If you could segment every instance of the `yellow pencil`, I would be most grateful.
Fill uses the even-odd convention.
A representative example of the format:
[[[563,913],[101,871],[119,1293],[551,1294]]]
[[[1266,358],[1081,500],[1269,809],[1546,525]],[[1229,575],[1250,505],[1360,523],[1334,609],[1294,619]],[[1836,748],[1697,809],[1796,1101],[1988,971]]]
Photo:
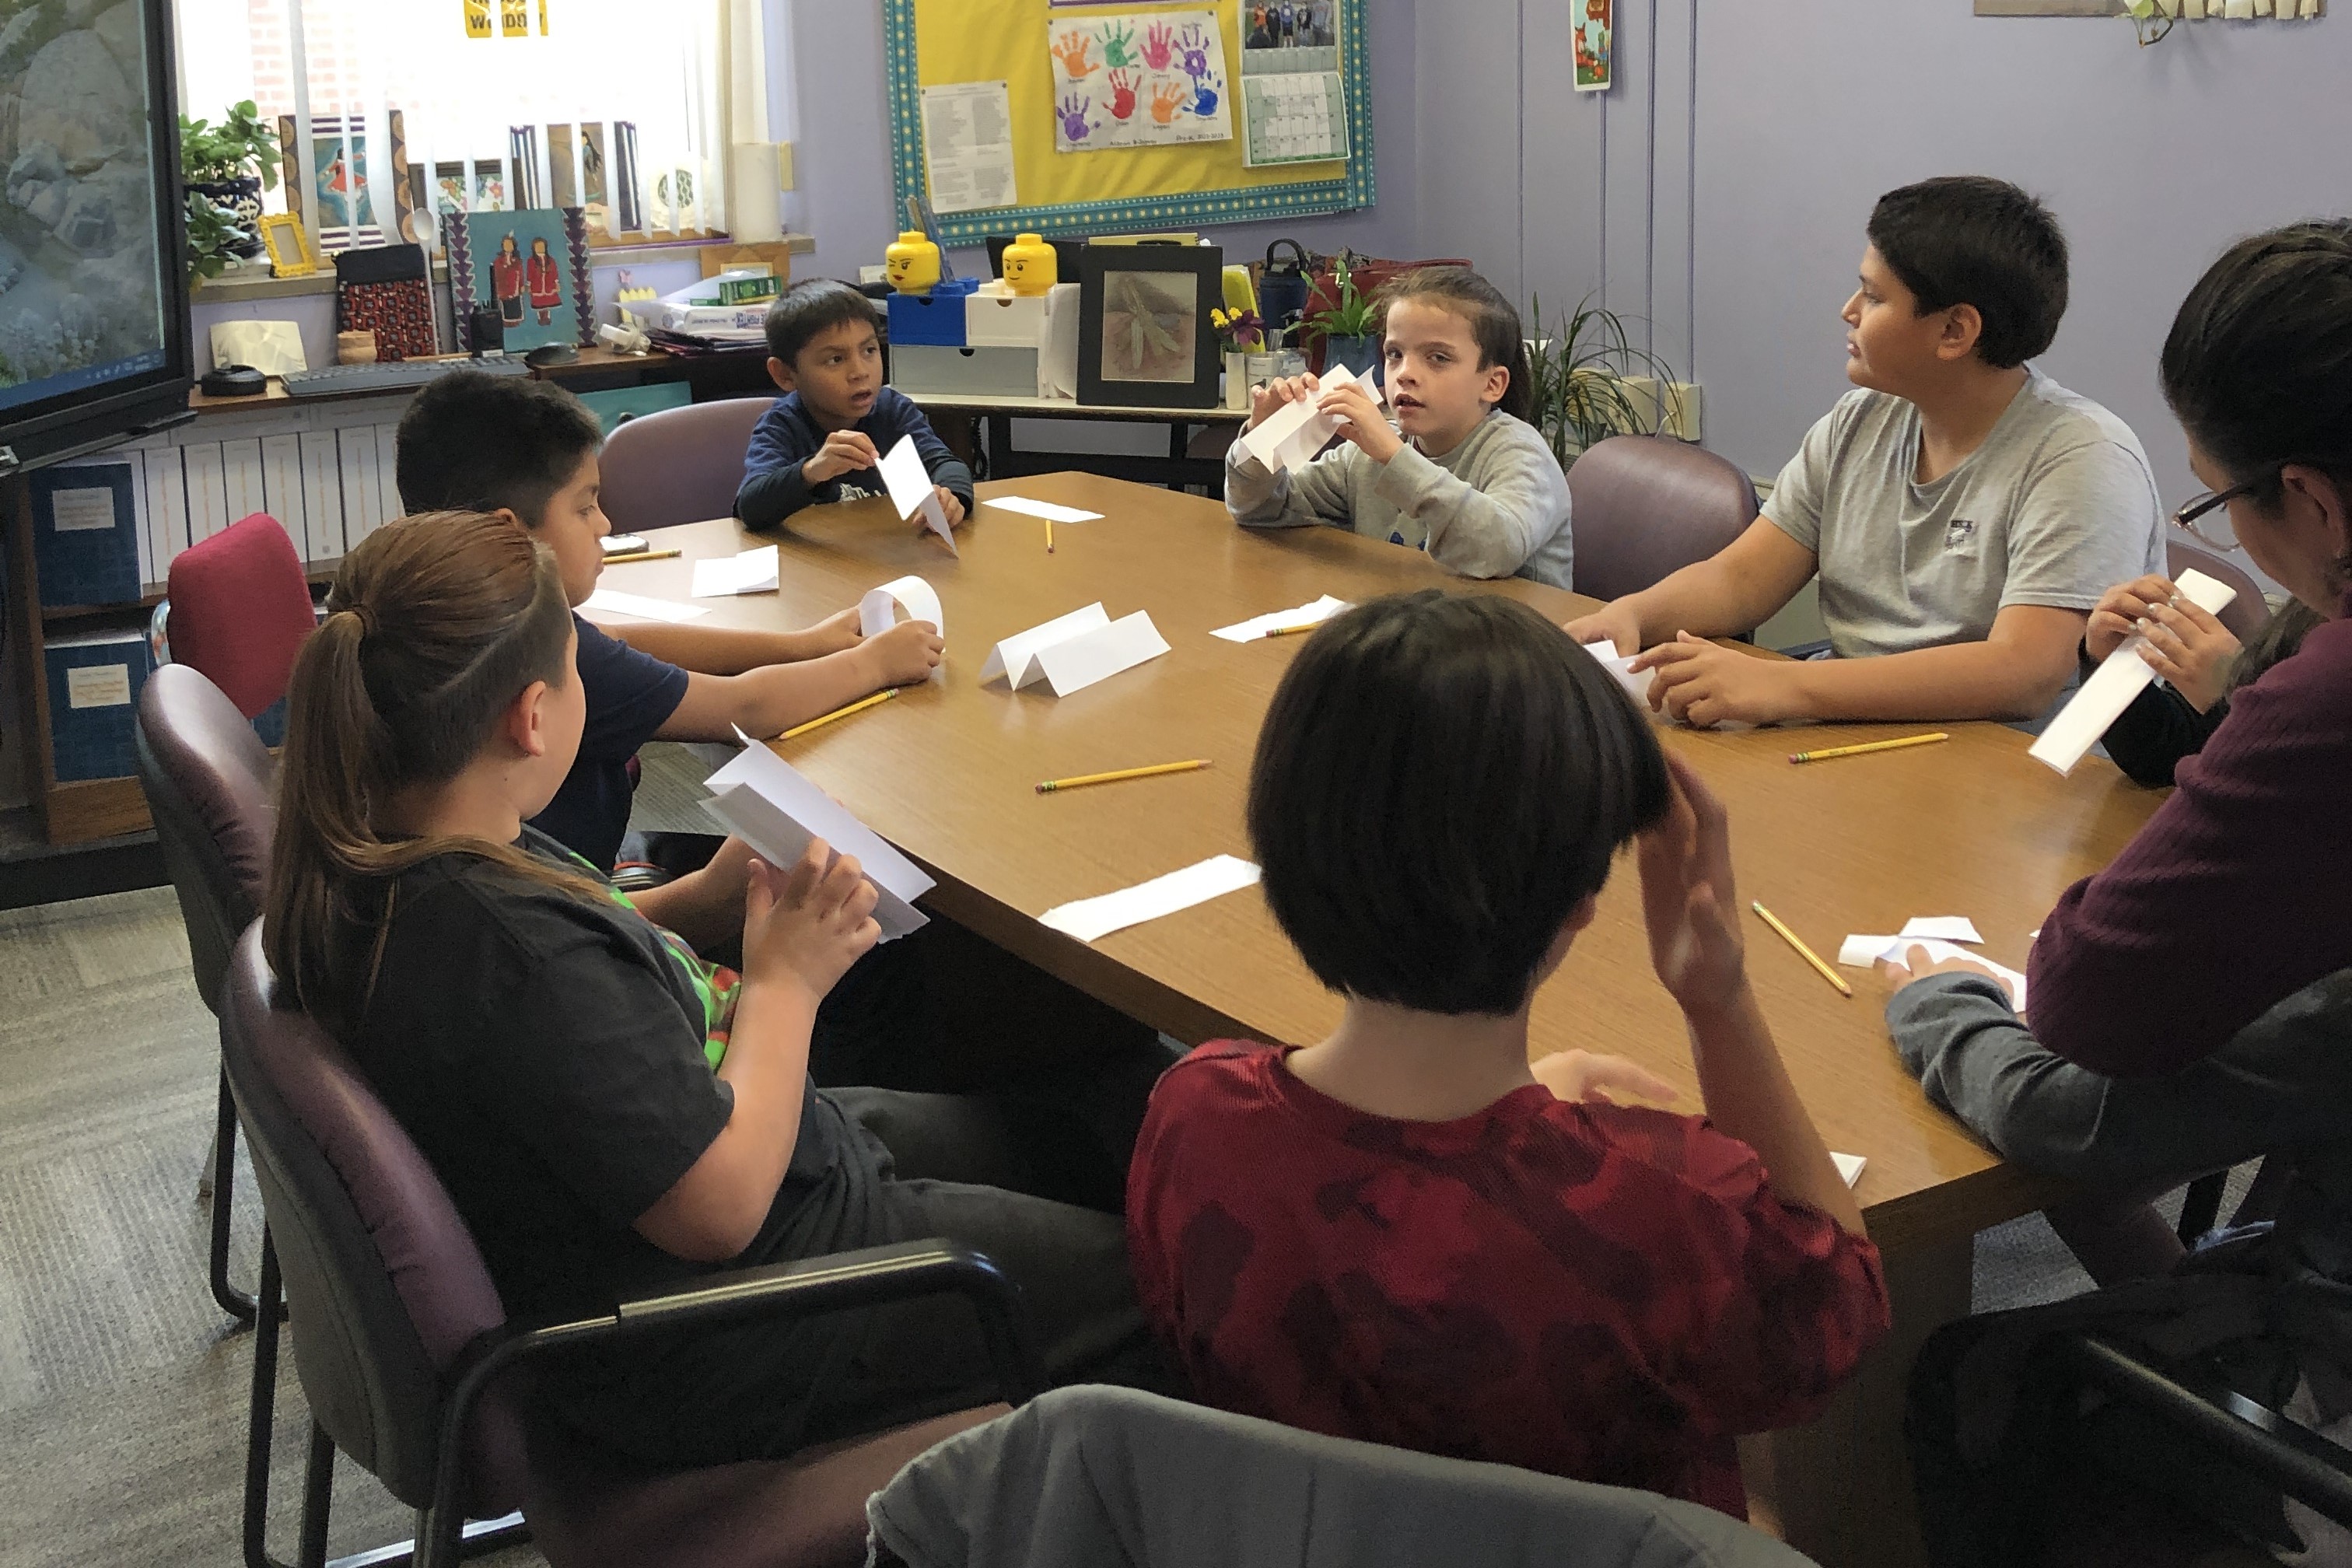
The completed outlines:
[[[780,739],[791,739],[891,699],[898,694],[898,688],[889,688],[837,710],[787,730]]]
[[[1271,628],[1263,635],[1268,638],[1312,631],[1316,628],[1317,624],[1282,626]]]
[[[1089,785],[1202,769],[1211,765],[1209,759],[1194,759],[1043,782],[1034,786],[1037,794],[1051,793]]]
[[[1792,764],[1905,748],[1944,742],[1949,739],[1949,732],[1937,731],[1911,736],[1791,753],[1788,759]]]
[[[1824,962],[1792,931],[1758,901],[1751,900],[1751,908],[1810,964],[1844,995],[1851,998],[1853,994],[1851,985]]]
[[[603,557],[604,564],[617,564],[675,558],[682,553],[678,548],[665,549],[609,554]]]
[[[1045,548],[1048,553],[1055,552],[1053,528],[1053,521],[1050,517],[1044,520],[1045,527]]]

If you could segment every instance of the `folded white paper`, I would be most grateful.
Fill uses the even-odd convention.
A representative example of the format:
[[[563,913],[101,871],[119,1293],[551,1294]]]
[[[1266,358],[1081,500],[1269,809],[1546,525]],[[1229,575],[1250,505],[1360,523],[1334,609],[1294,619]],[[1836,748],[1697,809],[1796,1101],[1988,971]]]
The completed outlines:
[[[902,610],[906,619],[929,622],[944,637],[943,615],[936,592],[920,575],[908,575],[877,587],[865,595],[860,604],[861,635],[871,637],[888,631],[897,624]]]
[[[982,504],[1061,523],[1074,523],[1099,520],[1104,514],[1024,497],[1003,496],[986,499]]]
[[[998,642],[984,663],[979,678],[984,682],[1003,675],[1015,689],[1032,683],[1039,676],[1034,667],[1035,654],[1046,646],[1109,626],[1109,618],[1102,605],[1098,602]]]
[[[1915,917],[1907,921],[1898,934],[1901,938],[1935,940],[1955,942],[1981,943],[1984,939],[1969,919],[1964,916]]]
[[[2027,1010],[2028,978],[2022,973],[1946,941],[1870,934],[1856,934],[1846,937],[1839,951],[1838,963],[1848,967],[1868,968],[1883,958],[1900,958],[1914,945],[1926,951],[1930,963],[1960,957],[1980,965],[2007,982],[2014,997],[2014,1009],[2022,1016]]]
[[[2138,652],[2146,639],[2135,633],[2108,656],[2032,744],[2028,754],[2065,776],[2156,676]],[[2210,614],[2217,614],[2235,598],[2235,590],[2211,577],[2192,569],[2182,572],[2175,582],[2182,595]]]
[[[1032,666],[1057,697],[1066,697],[1093,684],[1171,651],[1146,612],[1138,611],[1095,631],[1047,646],[1037,652]]]
[[[911,436],[904,436],[882,459],[878,468],[894,504],[902,519],[909,519],[920,512],[929,527],[945,542],[951,555],[961,556],[951,529],[939,500],[936,489]]]
[[[1213,631],[1212,635],[1223,640],[1239,643],[1259,640],[1277,631],[1318,625],[1351,606],[1348,603],[1327,594],[1313,602],[1288,609],[1271,612]]]
[[[1314,397],[1286,404],[1240,437],[1244,449],[1262,465],[1273,472],[1305,468],[1341,428],[1340,419],[1319,411],[1320,395],[1350,384],[1361,384],[1377,407],[1383,405],[1382,388],[1368,380],[1360,380],[1342,365],[1330,371],[1319,379],[1319,391]]]
[[[1612,641],[1583,645],[1629,695],[1639,709],[1647,713],[1652,711],[1648,700],[1654,675],[1650,671],[1632,672],[1629,667],[1639,655],[1639,650],[1622,654]]]
[[[697,618],[709,614],[707,608],[681,605],[667,601],[606,589],[598,589],[577,607],[593,619],[606,615],[675,623]]]
[[[1087,942],[1126,927],[1172,913],[1258,882],[1260,870],[1256,865],[1228,855],[1220,855],[1126,889],[1057,906],[1039,916],[1041,923]]]
[[[1856,1184],[1867,1163],[1867,1157],[1832,1152],[1830,1156],[1845,1184],[1851,1188]]]
[[[745,749],[707,781],[713,797],[704,803],[705,809],[780,870],[795,865],[812,838],[823,838],[834,852],[855,856],[878,895],[875,914],[885,942],[907,934],[927,923],[927,919],[911,902],[933,887],[933,880],[795,769],[738,729],[735,734]]]
[[[779,548],[774,544],[739,552],[736,556],[697,560],[693,564],[691,594],[696,597],[716,597],[778,591],[780,581]]]

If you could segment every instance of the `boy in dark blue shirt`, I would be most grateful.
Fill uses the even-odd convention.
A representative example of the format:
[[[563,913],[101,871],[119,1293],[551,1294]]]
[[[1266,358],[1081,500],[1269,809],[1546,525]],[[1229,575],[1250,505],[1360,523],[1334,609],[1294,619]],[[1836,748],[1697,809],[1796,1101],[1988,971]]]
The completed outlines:
[[[951,526],[961,524],[972,502],[971,473],[942,443],[921,411],[904,395],[882,384],[881,348],[873,303],[848,284],[823,279],[794,286],[771,307],[765,322],[771,378],[783,393],[753,429],[734,515],[753,528],[773,528],[807,505],[887,494],[877,467],[882,456],[905,437],[913,437]]]

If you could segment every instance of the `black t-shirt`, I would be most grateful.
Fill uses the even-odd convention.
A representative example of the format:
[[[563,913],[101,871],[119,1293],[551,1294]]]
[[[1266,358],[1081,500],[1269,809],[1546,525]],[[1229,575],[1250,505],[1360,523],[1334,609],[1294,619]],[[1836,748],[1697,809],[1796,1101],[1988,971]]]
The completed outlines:
[[[684,669],[631,648],[574,614],[578,634],[577,668],[586,696],[586,719],[578,755],[555,797],[531,823],[603,871],[611,871],[626,830],[633,789],[626,763],[674,713],[686,696],[688,676]]]
[[[692,1165],[729,1121],[734,1099],[705,1057],[707,1012],[685,958],[651,924],[618,902],[588,902],[475,858],[453,853],[429,860],[399,879],[380,972],[351,1047],[363,1071],[445,1184],[482,1254],[511,1319],[530,1322],[602,1313],[618,1300],[729,1267],[787,1260],[867,1244],[873,1236],[881,1150],[810,1086],[791,1167],[758,1237],[732,1265],[712,1267],[669,1257],[631,1226]],[[706,1338],[657,1356],[633,1355],[625,1371],[578,1380],[567,1390],[598,1426],[656,1421],[681,1387],[743,1380],[745,1368],[725,1338]],[[521,847],[556,865],[581,868],[550,840],[527,829]]]

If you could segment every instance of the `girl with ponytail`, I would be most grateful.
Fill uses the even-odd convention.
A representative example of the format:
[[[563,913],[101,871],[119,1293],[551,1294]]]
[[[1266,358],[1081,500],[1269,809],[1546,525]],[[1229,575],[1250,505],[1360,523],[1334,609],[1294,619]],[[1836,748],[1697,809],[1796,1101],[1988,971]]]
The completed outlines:
[[[740,973],[705,963],[683,937],[650,924],[588,864],[526,825],[562,784],[580,742],[585,700],[572,664],[576,635],[554,557],[518,523],[491,515],[443,511],[385,526],[351,553],[294,674],[263,938],[272,964],[307,1009],[341,1039],[443,1181],[480,1247],[510,1315],[524,1321],[581,1316],[720,1267],[771,1263],[928,1236],[948,1236],[992,1255],[1022,1283],[1060,1376],[1150,1382],[1158,1368],[1132,1299],[1118,1217],[984,1184],[1027,1177],[1003,1152],[1021,1146],[981,1101],[860,1089],[819,1093],[806,1078],[811,1027],[819,1001],[877,937],[872,889],[855,861],[814,842],[793,867],[751,863]],[[551,1394],[572,1424],[654,1464],[691,1465],[772,1456],[946,1406],[988,1362],[970,1313],[915,1305],[706,1336],[671,1350],[584,1365]],[[900,1180],[891,1146],[923,1161]]]

